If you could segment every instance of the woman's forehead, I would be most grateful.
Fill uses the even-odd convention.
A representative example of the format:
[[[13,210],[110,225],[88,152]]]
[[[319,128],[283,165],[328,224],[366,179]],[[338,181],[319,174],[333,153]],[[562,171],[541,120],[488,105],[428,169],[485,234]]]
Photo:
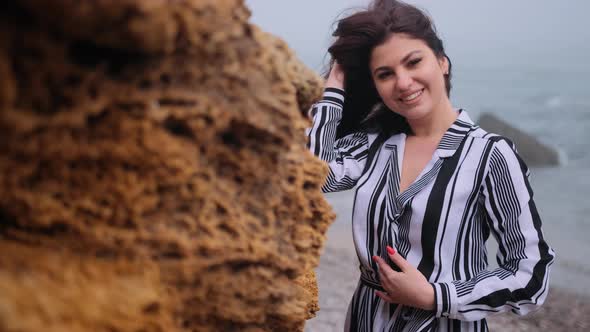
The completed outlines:
[[[428,48],[427,44],[420,39],[413,38],[405,34],[393,34],[383,43],[375,47],[371,53],[370,61],[372,65],[378,65],[382,63],[393,64],[401,63],[402,62],[415,54],[423,54]]]

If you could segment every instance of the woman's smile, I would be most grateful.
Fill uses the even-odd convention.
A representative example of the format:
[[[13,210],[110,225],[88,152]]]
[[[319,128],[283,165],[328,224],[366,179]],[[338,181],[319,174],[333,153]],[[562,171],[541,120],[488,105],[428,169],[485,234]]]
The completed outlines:
[[[409,94],[407,93],[403,95],[399,98],[399,102],[400,101],[407,105],[414,105],[420,102],[420,98],[424,92],[424,88],[421,89],[410,93]]]

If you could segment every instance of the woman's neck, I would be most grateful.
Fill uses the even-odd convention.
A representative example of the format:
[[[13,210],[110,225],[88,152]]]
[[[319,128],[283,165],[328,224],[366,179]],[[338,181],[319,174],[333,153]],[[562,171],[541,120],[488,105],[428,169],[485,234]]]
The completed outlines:
[[[445,98],[438,107],[431,112],[426,116],[420,119],[408,120],[408,124],[410,125],[414,136],[421,138],[438,138],[440,139],[457,118],[458,114],[453,108],[448,98]]]

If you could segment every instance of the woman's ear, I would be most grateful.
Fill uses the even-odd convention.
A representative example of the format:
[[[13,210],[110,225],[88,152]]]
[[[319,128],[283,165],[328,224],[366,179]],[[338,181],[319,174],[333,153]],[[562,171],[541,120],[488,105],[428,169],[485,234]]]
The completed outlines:
[[[444,55],[440,57],[439,56],[438,63],[439,61],[439,65],[444,75],[448,75],[449,73],[449,62],[448,58]]]

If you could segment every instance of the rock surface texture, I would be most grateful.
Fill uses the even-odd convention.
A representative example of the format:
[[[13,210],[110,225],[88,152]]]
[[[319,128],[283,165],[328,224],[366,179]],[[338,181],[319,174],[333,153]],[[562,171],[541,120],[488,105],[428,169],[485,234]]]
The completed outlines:
[[[321,79],[302,65],[284,43],[248,23],[250,13],[241,0],[19,0],[0,3],[0,288],[0,332],[59,331],[299,331],[317,309],[317,290],[311,270],[317,265],[325,233],[334,216],[319,190],[327,169],[305,149],[307,119],[302,115],[321,92]]]

